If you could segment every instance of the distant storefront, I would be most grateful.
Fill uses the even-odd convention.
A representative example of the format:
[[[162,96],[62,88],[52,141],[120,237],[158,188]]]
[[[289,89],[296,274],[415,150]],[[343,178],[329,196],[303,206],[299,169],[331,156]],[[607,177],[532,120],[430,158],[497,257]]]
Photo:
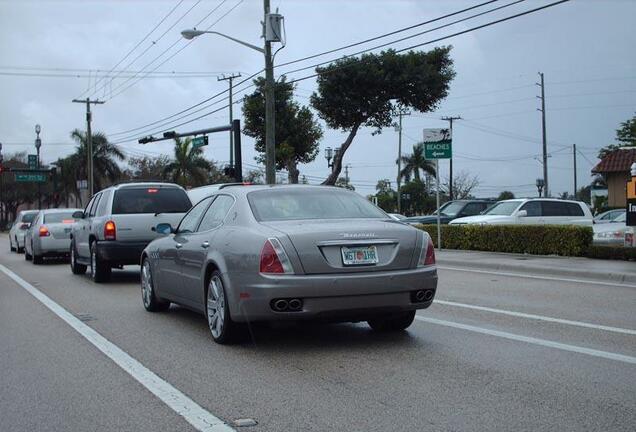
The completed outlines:
[[[627,200],[626,197],[627,193],[626,186],[631,177],[630,170],[632,163],[636,162],[636,147],[624,147],[608,153],[592,170],[592,173],[602,175],[606,182],[607,186],[608,207],[626,207]]]

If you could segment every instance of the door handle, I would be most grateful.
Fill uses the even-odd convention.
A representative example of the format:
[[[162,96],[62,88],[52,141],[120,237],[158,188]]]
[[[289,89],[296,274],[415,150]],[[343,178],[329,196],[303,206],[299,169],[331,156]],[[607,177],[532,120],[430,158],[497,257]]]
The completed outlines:
[[[176,249],[178,249],[182,248],[183,245],[180,243],[176,243],[175,245]]]
[[[202,248],[207,248],[205,249],[209,248],[210,245],[208,241],[204,241],[201,245]]]

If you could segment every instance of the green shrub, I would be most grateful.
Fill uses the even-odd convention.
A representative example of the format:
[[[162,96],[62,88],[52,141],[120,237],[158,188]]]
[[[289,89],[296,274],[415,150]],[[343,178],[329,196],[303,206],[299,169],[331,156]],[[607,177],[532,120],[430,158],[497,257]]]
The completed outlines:
[[[591,227],[556,225],[441,225],[442,248],[453,249],[472,250],[543,255],[582,256],[587,255],[592,239],[593,232]],[[435,244],[437,243],[437,225],[420,225],[417,227],[429,233]]]
[[[591,258],[605,259],[624,260],[636,260],[636,248],[628,248],[617,246],[589,246],[587,256]]]

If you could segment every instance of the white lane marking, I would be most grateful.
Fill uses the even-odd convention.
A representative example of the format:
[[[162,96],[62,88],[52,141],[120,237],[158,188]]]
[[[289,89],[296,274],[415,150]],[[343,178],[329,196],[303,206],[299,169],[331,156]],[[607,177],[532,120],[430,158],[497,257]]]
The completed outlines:
[[[553,341],[530,337],[494,330],[454,322],[416,315],[415,319],[422,322],[426,322],[430,323],[459,329],[507,339],[567,351],[628,363],[632,364],[636,364],[636,357],[576,346]]]
[[[618,287],[636,288],[636,285],[608,282],[590,280],[566,278],[532,275],[520,273],[506,272],[483,270],[466,268],[462,268],[443,266],[438,265],[437,268],[439,269],[464,272],[468,272],[506,276],[524,278],[544,280],[570,282],[597,285],[613,286]]]
[[[636,330],[600,325],[584,322],[562,319],[539,315],[518,312],[498,309],[448,301],[440,300],[435,300],[434,303],[450,306],[477,310],[513,316],[518,317],[538,320],[557,323],[594,329],[633,335],[636,335]]]
[[[56,315],[64,321],[127,373],[199,431],[204,432],[230,432],[235,430],[225,424],[222,420],[213,415],[170,384],[162,379],[135,359],[74,316],[50,298],[0,263],[0,270],[28,292]]]

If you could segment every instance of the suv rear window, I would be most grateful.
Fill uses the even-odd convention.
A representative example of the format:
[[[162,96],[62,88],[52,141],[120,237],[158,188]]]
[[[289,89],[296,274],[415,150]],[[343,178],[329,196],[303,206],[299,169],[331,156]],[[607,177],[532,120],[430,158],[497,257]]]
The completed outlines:
[[[185,213],[191,208],[191,204],[186,192],[181,189],[173,188],[148,187],[142,188],[126,188],[117,190],[114,196],[112,214],[164,213]]]

